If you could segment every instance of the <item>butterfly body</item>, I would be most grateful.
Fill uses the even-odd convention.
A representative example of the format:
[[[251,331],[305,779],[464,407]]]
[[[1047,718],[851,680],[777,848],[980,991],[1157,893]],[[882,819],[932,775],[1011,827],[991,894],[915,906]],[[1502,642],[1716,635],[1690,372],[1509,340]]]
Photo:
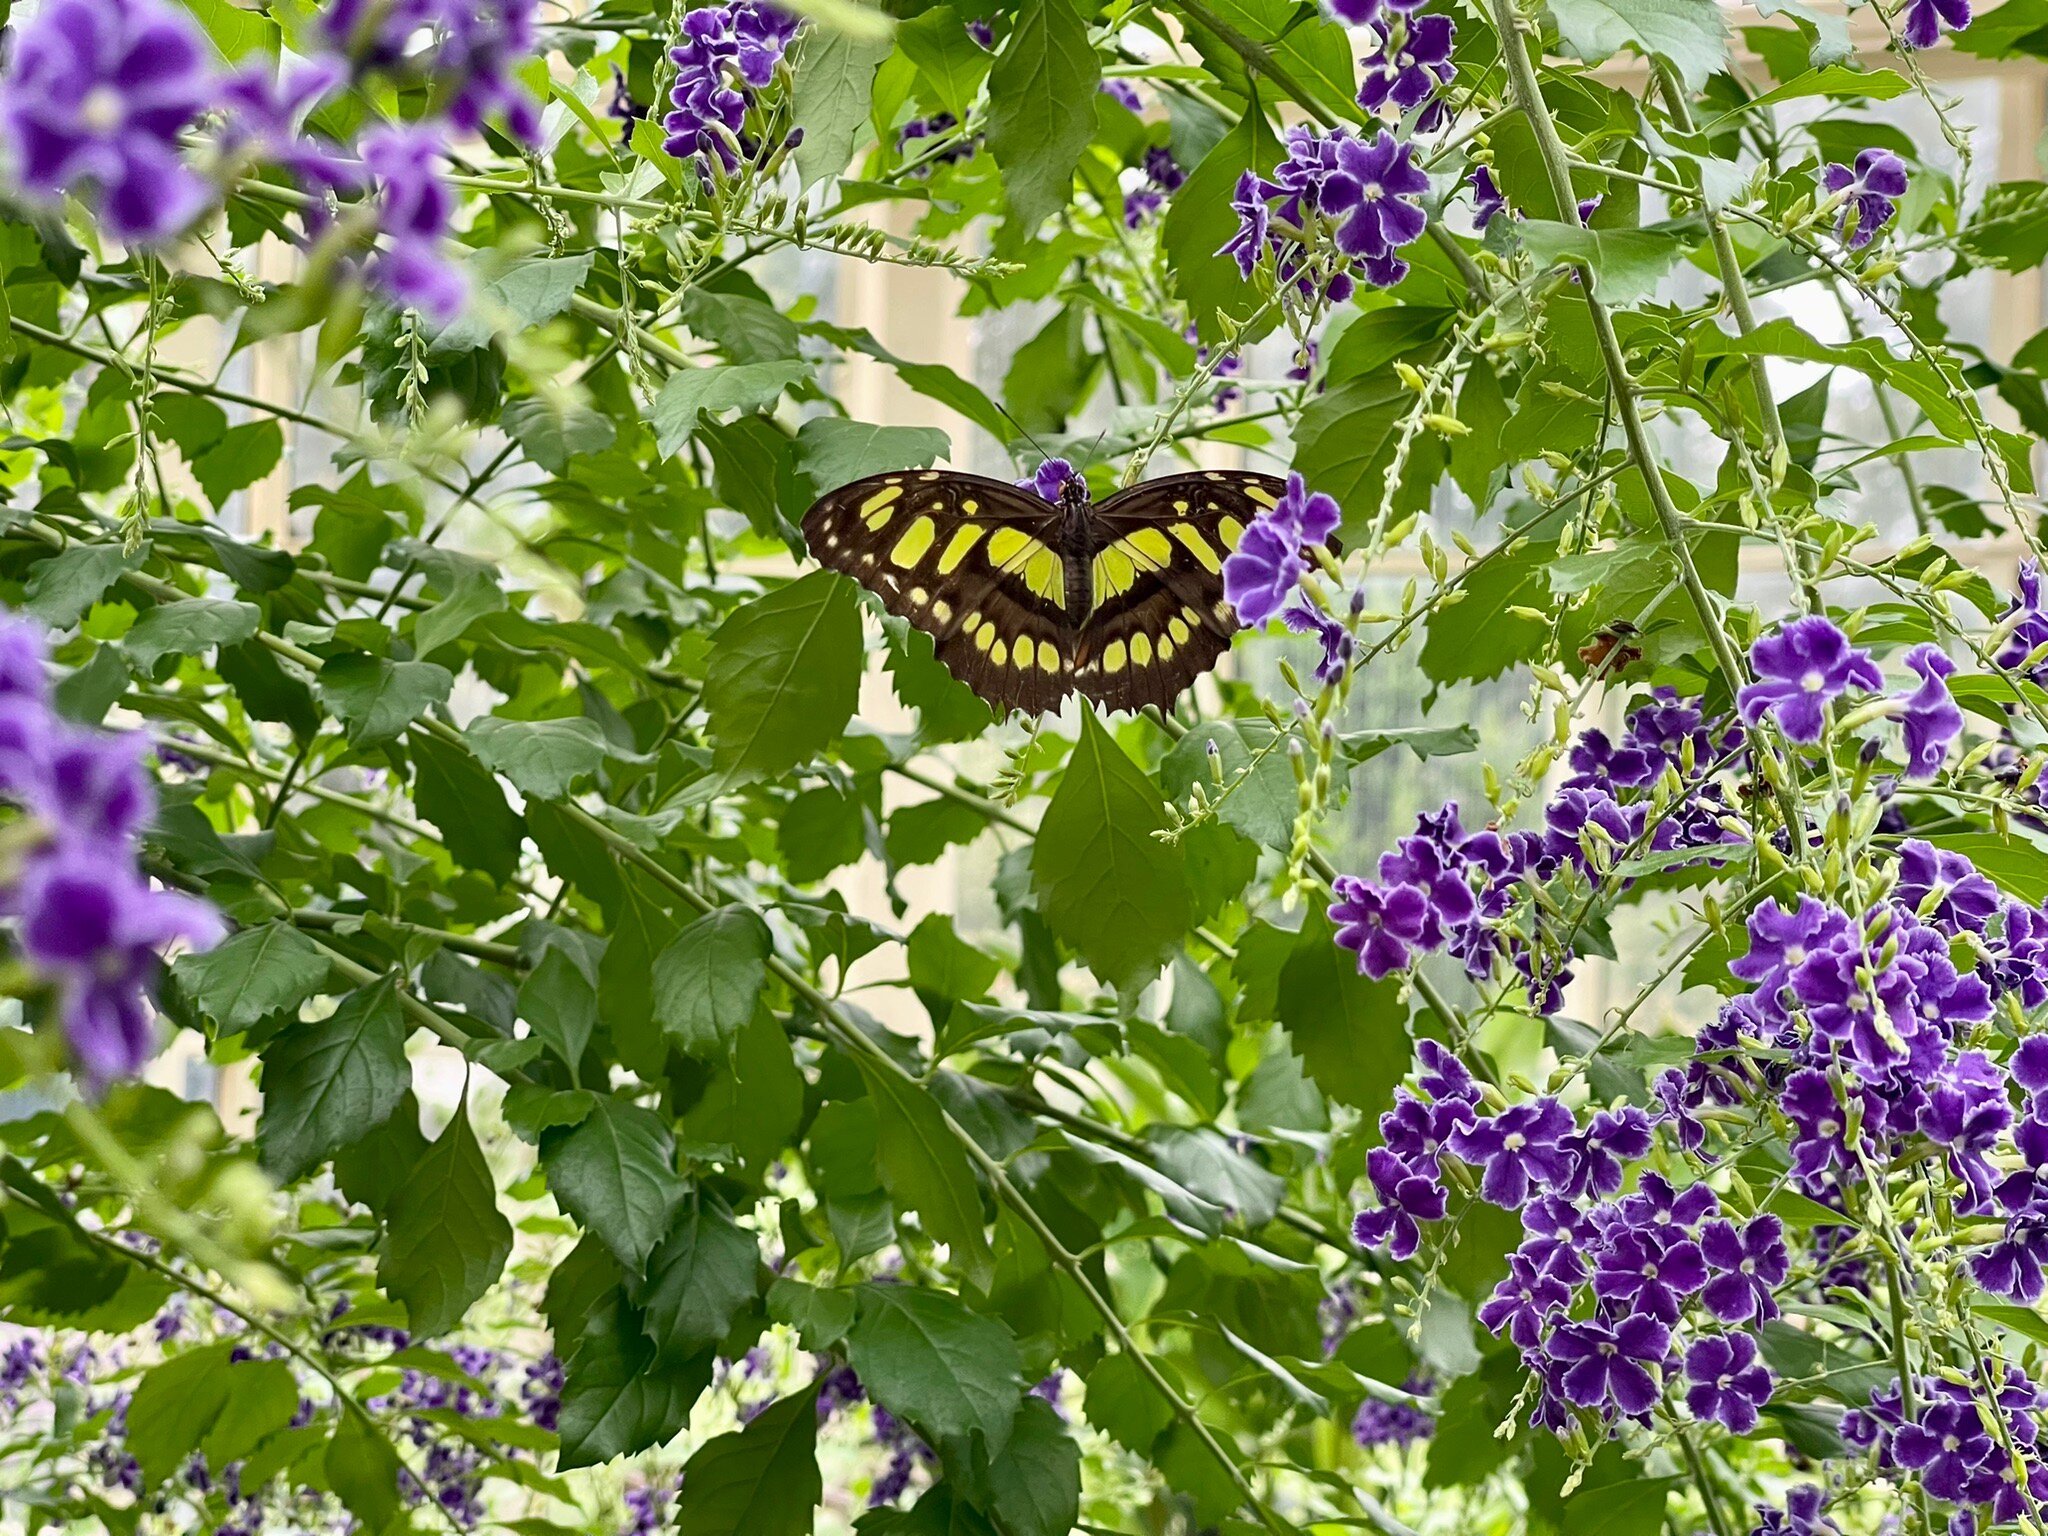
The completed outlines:
[[[1166,707],[1226,650],[1239,624],[1223,594],[1221,565],[1253,518],[1284,494],[1284,481],[1263,474],[1211,471],[1166,477],[1092,503],[1078,481],[1069,481],[1056,505],[1005,482],[962,473],[911,470],[863,478],[821,497],[802,521],[813,556],[869,587],[889,609],[931,635],[940,661],[996,708],[1050,713],[1076,690],[1106,710]]]

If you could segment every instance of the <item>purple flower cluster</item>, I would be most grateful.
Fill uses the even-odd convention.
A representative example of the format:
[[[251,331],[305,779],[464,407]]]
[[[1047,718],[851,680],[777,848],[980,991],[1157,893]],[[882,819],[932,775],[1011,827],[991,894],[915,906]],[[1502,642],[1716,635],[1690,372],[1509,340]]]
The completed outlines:
[[[1310,493],[1299,472],[1288,477],[1285,494],[1275,506],[1258,515],[1244,531],[1235,550],[1223,562],[1224,593],[1243,625],[1256,628],[1281,612],[1298,587],[1311,547],[1328,542],[1342,520],[1337,501],[1322,492]]]
[[[1455,804],[1419,819],[1416,831],[1379,859],[1377,882],[1339,875],[1329,911],[1340,945],[1357,953],[1360,971],[1376,980],[1408,966],[1418,952],[1449,950],[1475,978],[1487,976],[1504,949],[1528,984],[1531,1003],[1542,1014],[1554,1013],[1569,975],[1569,947],[1547,961],[1540,958],[1546,942],[1542,908],[1524,915],[1517,906],[1517,890],[1554,881],[1598,883],[1615,852],[1624,848],[1661,853],[1692,848],[1707,852],[1737,837],[1723,824],[1731,809],[1722,787],[1708,776],[1718,760],[1732,755],[1743,740],[1740,730],[1709,726],[1697,708],[1663,688],[1629,716],[1619,744],[1597,729],[1586,731],[1570,753],[1571,774],[1549,804],[1542,832],[1465,832]],[[1649,821],[1650,801],[1662,785],[1667,795],[1655,823]],[[1676,777],[1679,792],[1669,796],[1668,777]]]
[[[1420,8],[1427,0],[1326,0],[1331,15],[1340,22],[1352,26],[1368,26],[1380,21],[1384,14],[1410,13]]]
[[[1448,15],[1433,13],[1409,16],[1397,14],[1372,24],[1379,41],[1378,51],[1366,61],[1357,100],[1368,113],[1378,115],[1390,108],[1398,116],[1416,113],[1415,132],[1436,132],[1449,121],[1449,108],[1441,98],[1442,91],[1457,75],[1452,56],[1456,25]]]
[[[1843,200],[1834,233],[1852,250],[1867,246],[1896,214],[1896,202],[1907,190],[1908,178],[1904,160],[1889,150],[1873,146],[1858,153],[1852,168],[1837,162],[1827,164],[1821,178],[1826,193]]]
[[[1323,135],[1299,126],[1287,132],[1287,154],[1270,179],[1245,171],[1236,186],[1231,207],[1239,219],[1239,230],[1217,253],[1232,256],[1247,279],[1263,259],[1271,259],[1276,282],[1296,287],[1306,298],[1342,303],[1352,294],[1354,271],[1374,286],[1391,287],[1407,275],[1408,264],[1396,253],[1422,236],[1428,220],[1420,201],[1430,188],[1427,176],[1414,162],[1413,147],[1382,128],[1373,139],[1357,138],[1340,128]],[[1337,257],[1319,277],[1311,271],[1311,257],[1327,244]]]
[[[0,121],[11,177],[28,194],[49,200],[69,193],[87,200],[109,233],[124,241],[157,241],[180,233],[209,204],[214,189],[180,158],[179,136],[215,99],[217,85],[206,44],[188,14],[161,0],[53,0],[18,25],[9,59],[0,75]]]
[[[1435,1418],[1415,1404],[1390,1402],[1368,1396],[1361,1404],[1352,1421],[1351,1431],[1355,1444],[1367,1449],[1382,1446],[1404,1447],[1433,1436],[1436,1426]],[[1419,1377],[1410,1377],[1403,1385],[1403,1390],[1414,1396],[1427,1396],[1433,1389],[1433,1383]]]
[[[225,932],[219,916],[204,902],[155,889],[138,868],[137,836],[155,813],[155,787],[143,763],[145,741],[136,735],[109,735],[74,726],[56,714],[43,672],[44,646],[38,634],[23,621],[0,620],[0,794],[21,807],[35,829],[27,851],[0,879],[0,910],[13,919],[19,952],[50,990],[75,1064],[87,1081],[100,1086],[139,1071],[152,1053],[154,998],[163,947],[177,941],[204,948]]]
[[[1123,218],[1127,228],[1136,229],[1163,206],[1167,198],[1185,184],[1186,177],[1175,160],[1170,149],[1162,144],[1147,147],[1143,159],[1144,182],[1125,194]]]
[[[2041,1418],[2048,1405],[2048,1393],[2016,1367],[2008,1366],[1992,1403],[1965,1385],[1944,1378],[1924,1377],[1916,1381],[1915,1414],[1906,1415],[1899,1379],[1873,1392],[1867,1406],[1843,1416],[1842,1437],[1857,1448],[1874,1451],[1880,1468],[1914,1474],[1928,1494],[1965,1510],[1987,1509],[1992,1523],[2014,1522],[2033,1512],[2048,1495],[2048,1467],[2040,1453]],[[1976,1521],[1965,1519],[1959,1529],[1976,1530]],[[2021,1465],[2015,1466],[2008,1444],[2019,1452]]]
[[[678,72],[670,95],[674,108],[664,120],[666,152],[683,159],[695,159],[707,175],[714,164],[730,173],[756,148],[742,133],[754,94],[770,83],[797,29],[798,19],[763,0],[735,0],[734,4],[693,9],[682,18],[683,41],[670,52]]]

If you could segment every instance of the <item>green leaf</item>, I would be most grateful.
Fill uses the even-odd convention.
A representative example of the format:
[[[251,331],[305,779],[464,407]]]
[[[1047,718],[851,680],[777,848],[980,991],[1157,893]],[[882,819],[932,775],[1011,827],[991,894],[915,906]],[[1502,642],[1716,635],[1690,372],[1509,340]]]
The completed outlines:
[[[756,1237],[739,1227],[725,1211],[698,1194],[680,1204],[672,1227],[650,1258],[647,1271],[631,1298],[643,1313],[643,1330],[654,1344],[658,1360],[677,1362],[723,1342],[742,1309],[756,1298],[761,1260]]]
[[[832,572],[816,571],[735,611],[715,633],[702,699],[709,714],[715,764],[734,782],[775,776],[820,751],[840,733],[854,710],[862,659],[861,625],[853,584]]]
[[[122,639],[122,648],[142,675],[150,675],[164,655],[193,656],[219,646],[236,644],[251,638],[258,628],[262,613],[254,604],[223,599],[197,598],[160,603],[145,611]]]
[[[938,5],[900,23],[897,33],[897,45],[933,91],[939,105],[959,119],[965,119],[993,65],[993,56],[969,35],[960,15],[949,5]]]
[[[590,1115],[571,1130],[550,1130],[542,1137],[541,1158],[548,1185],[563,1209],[588,1230],[596,1233],[629,1271],[638,1271],[657,1242],[664,1236],[685,1190],[673,1167],[673,1142],[663,1122],[649,1110],[610,1096],[600,1097]]]
[[[585,251],[566,256],[532,256],[521,258],[478,288],[463,314],[433,338],[428,355],[438,357],[468,352],[489,345],[501,330],[514,333],[535,328],[568,310],[593,263],[594,252]]]
[[[291,1026],[263,1051],[263,1112],[257,1133],[262,1165],[283,1183],[296,1179],[338,1150],[367,1136],[390,1118],[412,1081],[404,1050],[407,1029],[397,1000],[396,981],[388,976],[349,994],[327,1019]]]
[[[472,721],[463,732],[473,751],[485,765],[509,779],[524,795],[545,800],[563,800],[580,779],[597,771],[607,757],[607,744],[601,728],[593,720],[580,716],[535,720],[519,720],[487,715]]]
[[[511,808],[497,782],[469,753],[425,735],[411,744],[415,770],[413,794],[421,815],[440,829],[447,848],[460,862],[485,872],[501,883],[509,881],[518,869],[525,821]]]
[[[824,1487],[816,1458],[816,1389],[794,1392],[771,1405],[738,1431],[711,1438],[687,1461],[682,1476],[688,1493],[677,1502],[673,1536],[809,1536]]]
[[[1007,201],[1014,219],[1028,233],[1068,203],[1075,169],[1094,132],[1100,67],[1084,20],[1070,0],[1025,0],[989,76],[988,148],[1002,170]]]
[[[1118,1353],[1101,1360],[1086,1377],[1085,1410],[1089,1423],[1141,1458],[1149,1456],[1158,1439],[1174,1421],[1174,1411],[1130,1355]]]
[[[926,467],[951,454],[950,437],[937,428],[880,426],[822,415],[805,422],[798,430],[796,441],[796,467],[820,494],[871,474]]]
[[[1837,62],[1807,72],[1746,101],[1743,111],[1751,111],[1796,99],[1819,97],[1870,100],[1889,100],[1908,93],[1913,87],[1905,77],[1890,69],[1859,69]],[[1707,126],[1710,131],[1738,114],[1731,112]]]
[[[127,1450],[139,1464],[145,1489],[153,1489],[179,1472],[193,1453],[208,1445],[208,1463],[216,1470],[253,1449],[264,1437],[288,1425],[298,1407],[298,1391],[290,1369],[280,1362],[254,1360],[233,1362],[229,1342],[186,1350],[147,1370],[136,1387],[127,1412]]]
[[[1588,63],[1598,63],[1623,48],[1632,48],[1647,57],[1661,58],[1672,65],[1688,87],[1696,91],[1724,64],[1727,54],[1727,30],[1717,0],[1549,0],[1550,9],[1566,42]]]
[[[180,956],[171,970],[178,989],[194,1008],[215,1021],[224,1035],[246,1030],[267,1016],[297,1008],[320,989],[327,978],[331,961],[313,940],[287,922],[277,921],[242,930],[210,951]]]
[[[592,1308],[567,1360],[559,1422],[561,1471],[596,1465],[667,1443],[687,1426],[692,1406],[711,1381],[716,1357],[709,1351],[675,1369],[656,1366],[654,1347],[644,1336],[639,1318],[615,1288],[605,1293]]]
[[[674,454],[693,436],[702,412],[734,410],[754,412],[770,409],[790,386],[810,380],[816,372],[810,363],[794,358],[738,364],[679,368],[672,372],[655,401],[648,419],[656,431],[658,452],[665,458]]]
[[[1245,170],[1268,171],[1279,159],[1279,146],[1261,112],[1244,112],[1236,125],[1202,158],[1168,206],[1160,239],[1170,259],[1175,285],[1204,341],[1214,345],[1223,337],[1216,318],[1222,312],[1244,320],[1258,303],[1257,291],[1245,281],[1233,258],[1217,254],[1236,231],[1238,221],[1230,206],[1236,184]]]
[[[507,402],[500,411],[500,424],[515,439],[531,461],[554,474],[563,474],[577,458],[601,453],[614,443],[617,431],[610,418],[586,404],[551,393],[518,398]]]
[[[1285,850],[1291,845],[1298,808],[1298,791],[1284,742],[1266,721],[1206,721],[1185,733],[1163,759],[1159,776],[1169,798],[1183,802],[1198,782],[1226,825],[1270,848]]]
[[[361,1522],[365,1536],[378,1536],[398,1520],[402,1507],[398,1488],[402,1465],[386,1438],[358,1412],[343,1410],[324,1454],[323,1465],[328,1483],[347,1510]]]
[[[1523,241],[1540,266],[1569,263],[1591,271],[1594,294],[1613,308],[1625,308],[1655,297],[1658,286],[1693,244],[1693,236],[1673,232],[1644,229],[1581,228],[1567,223],[1529,220],[1520,227]]]
[[[1394,1090],[1409,1067],[1412,1052],[1397,978],[1373,982],[1358,973],[1355,956],[1334,944],[1334,929],[1322,911],[1308,918],[1279,976],[1277,1012],[1313,1078],[1327,1096],[1375,1115],[1390,1106]]]
[[[868,118],[876,72],[893,49],[889,37],[864,38],[849,31],[814,25],[804,31],[794,51],[790,97],[792,120],[805,136],[793,156],[803,187],[845,173]]]
[[[25,585],[21,611],[53,630],[69,630],[120,576],[139,568],[148,551],[127,552],[117,543],[102,544],[75,545],[35,564]]]
[[[394,662],[380,657],[350,653],[329,659],[318,674],[317,687],[322,699],[345,726],[349,744],[357,750],[394,740],[433,705],[446,702],[453,687],[453,674],[437,664],[415,661]]]
[[[1027,1398],[1016,1420],[1008,1445],[990,1466],[989,1477],[996,1520],[1007,1536],[1068,1536],[1079,1516],[1081,1451],[1053,1406],[1035,1397]]]
[[[270,473],[281,460],[284,439],[278,421],[267,419],[230,427],[192,463],[193,472],[212,505],[219,510],[234,492],[244,489]]]
[[[704,915],[684,929],[655,959],[652,978],[654,1018],[687,1055],[708,1059],[728,1054],[757,1006],[765,982],[772,937],[757,913],[736,905]]]
[[[1000,1322],[972,1311],[950,1294],[932,1289],[864,1284],[859,1289],[856,1320],[847,1338],[848,1357],[871,1397],[935,1442],[980,1436],[990,1457],[1001,1456],[1018,1417],[1024,1386],[1021,1361],[1013,1337]]]
[[[863,1057],[859,1064],[877,1115],[877,1151],[882,1184],[899,1207],[916,1211],[930,1238],[949,1245],[953,1263],[972,1286],[985,1289],[994,1273],[994,1258],[986,1240],[981,1197],[967,1158],[943,1111],[925,1090],[892,1071],[871,1065]]]
[[[1177,851],[1151,835],[1167,826],[1164,803],[1155,784],[1122,751],[1091,708],[1084,711],[1081,737],[1041,822],[1033,853],[1032,873],[1041,913],[1055,933],[1073,947],[1100,977],[1122,991],[1134,991],[1153,979],[1175,950],[1190,920],[1186,875]]]
[[[576,1078],[585,1051],[598,1023],[598,1000],[596,987],[563,949],[550,947],[520,986],[516,1011]]]
[[[814,1351],[826,1351],[835,1347],[844,1339],[854,1320],[857,1299],[851,1290],[812,1286],[785,1276],[776,1278],[768,1293],[767,1304],[770,1317],[799,1332],[803,1346]]]
[[[492,1174],[470,1125],[466,1104],[459,1101],[455,1116],[406,1181],[397,1187],[386,1213],[378,1267],[379,1282],[387,1292],[406,1306],[410,1333],[416,1338],[440,1335],[456,1325],[497,1279],[512,1248],[512,1228],[498,1208]]]

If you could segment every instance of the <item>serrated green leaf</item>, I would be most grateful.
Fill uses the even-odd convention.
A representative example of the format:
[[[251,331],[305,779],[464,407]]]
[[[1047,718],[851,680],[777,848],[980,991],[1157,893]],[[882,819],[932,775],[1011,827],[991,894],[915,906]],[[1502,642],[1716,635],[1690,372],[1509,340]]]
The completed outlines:
[[[252,638],[261,620],[261,611],[251,603],[209,598],[193,598],[157,604],[145,611],[122,639],[122,647],[141,674],[150,674],[163,655],[195,656],[219,646],[232,645]]]
[[[1013,217],[1027,234],[1068,202],[1074,171],[1095,130],[1095,98],[1101,70],[1083,19],[1070,0],[1025,0],[989,75],[988,148],[1002,170],[1006,197]]]
[[[509,779],[524,795],[545,800],[563,800],[579,780],[596,771],[605,762],[608,746],[600,726],[583,716],[522,721],[498,716],[485,716],[472,721],[463,732],[477,756],[485,765]]]
[[[814,571],[795,582],[739,608],[716,632],[702,699],[709,714],[715,764],[736,782],[777,775],[824,748],[841,732],[854,709],[862,658],[861,628],[853,584],[831,572]]]
[[[805,31],[794,51],[790,100],[792,119],[804,136],[793,156],[803,186],[845,173],[869,116],[876,71],[893,50],[889,36],[864,37],[836,28],[814,26]]]
[[[248,1029],[266,1016],[297,1008],[322,988],[330,971],[330,958],[313,940],[288,923],[279,921],[244,929],[208,951],[180,956],[171,969],[176,986],[193,1007],[216,1022],[224,1034]]]
[[[1016,1342],[1002,1323],[972,1311],[954,1297],[939,1290],[865,1284],[859,1288],[856,1320],[847,1338],[848,1357],[871,1397],[934,1441],[979,1437],[991,1457],[1001,1455],[1019,1415],[1024,1384]]]
[[[655,959],[652,978],[654,1018],[687,1055],[708,1059],[728,1054],[756,1009],[765,980],[771,937],[760,917],[747,908],[734,906],[704,915],[684,929]]]
[[[1549,0],[1550,9],[1565,40],[1588,62],[1598,63],[1625,47],[1672,64],[1688,87],[1697,90],[1727,60],[1727,26],[1716,0]]]
[[[1168,826],[1163,800],[1155,784],[1124,753],[1090,708],[1063,777],[1041,822],[1032,857],[1033,884],[1043,918],[1104,980],[1127,992],[1151,981],[1173,953],[1190,920],[1186,875],[1177,851],[1152,835]]]
[[[757,1239],[701,1194],[683,1201],[666,1236],[650,1255],[646,1273],[631,1296],[643,1317],[643,1330],[654,1345],[657,1359],[676,1363],[722,1343],[742,1309],[756,1298],[761,1260]]]
[[[492,1174],[468,1120],[467,1105],[459,1102],[455,1116],[406,1181],[397,1187],[386,1213],[378,1267],[379,1284],[407,1308],[409,1330],[415,1338],[438,1336],[456,1325],[497,1279],[512,1248],[512,1228],[498,1208]]]
[[[570,1130],[550,1130],[542,1136],[541,1157],[549,1188],[569,1215],[598,1236],[629,1271],[638,1271],[666,1231],[685,1190],[673,1167],[673,1142],[665,1125],[648,1109],[603,1095],[585,1120]]]
[[[359,749],[393,741],[434,704],[447,702],[455,679],[446,668],[428,662],[391,660],[360,654],[345,654],[328,660],[316,679],[319,696],[345,725],[350,745]]]
[[[398,1004],[395,980],[387,976],[348,995],[328,1018],[290,1026],[265,1049],[262,1084],[264,1100],[257,1140],[263,1166],[283,1182],[298,1178],[335,1152],[370,1134],[391,1117],[412,1081],[404,1049],[407,1030]]]
[[[817,1426],[815,1387],[782,1397],[738,1431],[708,1440],[685,1465],[682,1478],[689,1493],[678,1502],[673,1530],[676,1536],[809,1536],[824,1489],[815,1454]]]

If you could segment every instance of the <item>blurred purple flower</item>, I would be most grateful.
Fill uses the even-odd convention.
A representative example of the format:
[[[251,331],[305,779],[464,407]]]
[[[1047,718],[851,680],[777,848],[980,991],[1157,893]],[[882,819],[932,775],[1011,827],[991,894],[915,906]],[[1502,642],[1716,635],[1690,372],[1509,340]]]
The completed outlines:
[[[186,12],[158,0],[52,0],[20,23],[0,77],[0,128],[11,175],[26,192],[46,199],[74,193],[93,207],[109,233],[126,242],[160,240],[183,231],[214,198],[214,188],[180,159],[179,135],[216,100],[217,86],[206,43]]]
[[[1962,712],[1952,697],[1946,679],[1956,671],[1955,663],[1933,643],[1915,646],[1905,657],[1905,664],[1923,680],[1917,688],[1903,697],[1903,712],[1900,717],[1905,739],[1908,778],[1924,779],[1936,776],[1949,750],[1960,737],[1964,723]]]
[[[363,140],[363,159],[377,182],[380,201],[378,222],[389,243],[370,265],[369,276],[397,305],[416,309],[438,324],[446,324],[462,311],[468,285],[461,268],[440,252],[440,242],[448,232],[455,204],[454,196],[439,174],[436,162],[446,156],[442,144],[432,128],[415,126],[382,130]]]

